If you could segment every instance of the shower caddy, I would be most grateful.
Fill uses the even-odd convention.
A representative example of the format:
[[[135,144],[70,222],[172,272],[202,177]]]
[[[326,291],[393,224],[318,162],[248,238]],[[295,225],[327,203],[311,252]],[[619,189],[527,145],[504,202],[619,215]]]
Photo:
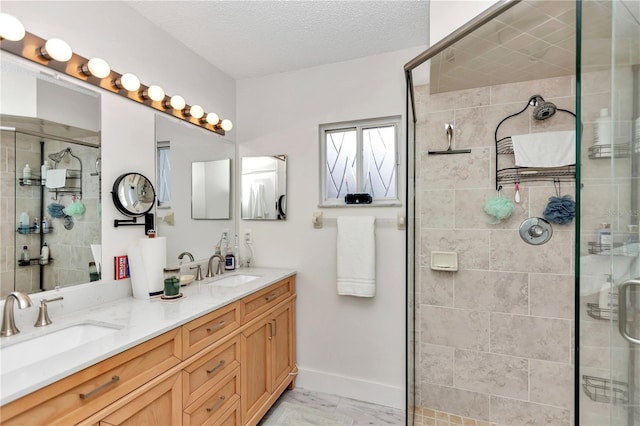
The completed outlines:
[[[575,165],[559,167],[537,168],[539,167],[500,167],[500,159],[502,155],[514,154],[511,136],[508,136],[498,139],[498,132],[500,127],[504,122],[525,112],[538,95],[534,95],[529,100],[523,109],[502,119],[497,126],[494,133],[495,151],[495,159],[496,169],[495,173],[496,185],[496,190],[500,190],[504,184],[514,184],[526,181],[540,181],[571,182],[575,181],[576,171]],[[575,117],[574,113],[568,110],[558,108],[555,110],[570,114]]]

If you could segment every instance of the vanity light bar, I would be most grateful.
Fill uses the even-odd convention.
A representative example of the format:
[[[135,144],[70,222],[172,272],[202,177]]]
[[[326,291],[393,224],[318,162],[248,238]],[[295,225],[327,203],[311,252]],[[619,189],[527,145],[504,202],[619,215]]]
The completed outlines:
[[[130,91],[124,87],[122,75],[113,70],[101,78],[92,74],[89,65],[89,59],[83,57],[73,53],[67,61],[61,62],[41,53],[47,41],[31,33],[25,31],[24,38],[15,41],[8,38],[0,38],[0,49],[31,61],[48,68],[67,75],[152,108],[197,126],[224,136],[226,131],[231,130],[230,121],[226,119],[213,123],[209,120],[202,120],[202,115],[197,117],[200,107],[195,105],[196,114],[190,114],[189,111],[194,111],[193,106],[187,105],[181,96],[169,96],[165,94],[161,99],[153,100],[149,95],[149,87],[141,83],[138,90]],[[177,106],[182,106],[182,109],[175,109],[171,103],[172,98]],[[157,86],[152,89],[153,93],[158,93]],[[209,115],[216,117],[215,113],[209,113]]]

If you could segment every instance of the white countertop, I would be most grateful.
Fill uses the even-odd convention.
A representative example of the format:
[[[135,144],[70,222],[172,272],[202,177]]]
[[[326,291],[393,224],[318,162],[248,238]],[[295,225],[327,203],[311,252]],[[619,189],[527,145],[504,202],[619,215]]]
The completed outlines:
[[[272,284],[282,279],[295,274],[294,270],[286,269],[248,268],[231,272],[227,271],[224,275],[193,282],[189,285],[181,288],[184,297],[173,301],[164,301],[158,297],[148,300],[141,300],[130,297],[118,299],[98,306],[60,316],[50,314],[53,324],[40,328],[29,328],[21,327],[21,333],[15,336],[1,338],[0,343],[0,405],[6,404],[61,379],[124,351]],[[2,356],[2,348],[35,336],[88,320],[118,325],[122,328],[108,335],[70,349],[46,359],[17,370],[5,372]],[[239,274],[260,276],[255,280],[233,287],[216,286],[215,282],[226,277]]]

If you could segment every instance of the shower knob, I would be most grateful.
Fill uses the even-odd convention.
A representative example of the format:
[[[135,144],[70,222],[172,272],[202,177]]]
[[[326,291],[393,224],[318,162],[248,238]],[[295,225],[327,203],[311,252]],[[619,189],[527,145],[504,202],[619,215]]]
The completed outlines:
[[[551,237],[553,232],[551,224],[543,218],[533,217],[535,218],[529,218],[522,222],[519,230],[521,238],[528,244],[539,245],[546,243]]]

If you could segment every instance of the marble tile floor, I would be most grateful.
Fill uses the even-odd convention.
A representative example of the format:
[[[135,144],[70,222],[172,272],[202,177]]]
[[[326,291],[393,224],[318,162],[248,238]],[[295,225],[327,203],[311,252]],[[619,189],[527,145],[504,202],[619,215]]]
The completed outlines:
[[[404,410],[382,406],[329,394],[309,391],[303,389],[297,388],[293,390],[286,390],[262,420],[260,424],[264,422],[280,403],[285,401],[292,404],[296,404],[326,412],[335,413],[350,417],[354,420],[353,426],[371,425],[376,426],[405,425],[405,414]]]

